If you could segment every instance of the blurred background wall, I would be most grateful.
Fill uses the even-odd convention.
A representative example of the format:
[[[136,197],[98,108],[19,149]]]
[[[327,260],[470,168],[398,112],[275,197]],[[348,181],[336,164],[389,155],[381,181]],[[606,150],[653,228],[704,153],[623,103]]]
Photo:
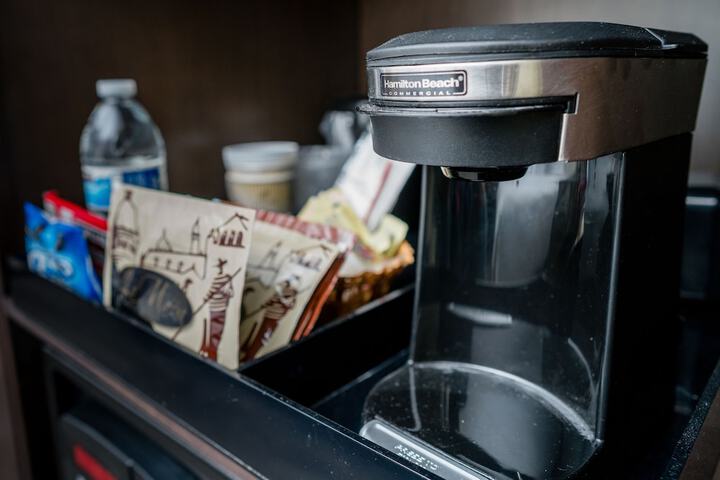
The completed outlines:
[[[696,133],[692,163],[693,177],[720,183],[720,135],[714,135],[720,120],[720,0],[373,0],[231,1],[165,0],[113,2],[109,0],[2,0],[0,6],[0,200],[5,207],[0,212],[0,251],[21,252],[21,200],[39,201],[41,190],[55,188],[71,200],[82,201],[78,143],[81,130],[96,101],[94,83],[97,78],[132,77],[138,81],[140,101],[147,107],[166,139],[171,189],[207,197],[224,195],[221,146],[242,141],[284,139],[313,144],[320,139],[317,128],[322,114],[337,99],[365,93],[364,52],[398,34],[430,28],[510,22],[581,20],[602,20],[694,32],[710,44],[709,62]]]
[[[174,191],[209,197],[224,196],[222,146],[238,142],[279,139],[318,144],[318,124],[323,113],[337,99],[359,91],[357,3],[353,1],[313,0],[238,1],[234,0],[122,0],[1,0],[0,5],[0,189],[4,207],[0,214],[0,251],[20,252],[22,213],[20,199],[39,203],[42,190],[56,188],[68,199],[83,202],[78,146],[81,131],[96,101],[95,82],[98,78],[136,78],[139,98],[161,130],[167,145],[169,184]]]

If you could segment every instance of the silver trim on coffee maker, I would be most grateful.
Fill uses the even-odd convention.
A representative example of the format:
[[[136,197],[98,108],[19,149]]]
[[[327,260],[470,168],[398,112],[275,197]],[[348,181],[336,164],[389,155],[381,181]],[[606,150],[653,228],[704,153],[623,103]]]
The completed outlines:
[[[467,103],[476,107],[483,103],[539,99],[567,99],[571,108],[564,114],[558,161],[587,160],[693,130],[695,123],[706,64],[706,59],[668,58],[633,58],[591,57],[578,58],[489,61],[377,67],[368,66],[369,99],[372,103],[415,104],[424,107],[446,108]],[[440,88],[423,90],[422,83],[408,95],[383,94],[382,77],[434,75],[438,72],[464,72],[465,94],[459,88],[444,95]]]
[[[490,475],[476,470],[472,470],[449,457],[441,452],[414,439],[404,432],[380,420],[371,420],[362,427],[360,435],[383,447],[406,460],[428,471],[440,476],[446,480],[478,480],[482,479],[491,480],[509,480],[507,476]]]

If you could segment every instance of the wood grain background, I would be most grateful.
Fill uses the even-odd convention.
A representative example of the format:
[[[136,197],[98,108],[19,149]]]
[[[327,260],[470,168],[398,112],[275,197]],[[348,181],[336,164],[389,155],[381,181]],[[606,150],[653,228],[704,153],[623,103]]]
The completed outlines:
[[[0,168],[4,179],[2,208],[5,212],[2,233],[5,251],[20,252],[21,200],[40,201],[41,191],[53,187],[72,200],[82,201],[78,144],[82,127],[96,102],[95,79],[126,77],[137,79],[140,99],[162,131],[167,145],[170,189],[207,197],[224,196],[221,147],[234,142],[279,139],[319,143],[318,125],[323,112],[336,100],[358,92],[357,3],[325,0],[284,1],[189,0],[115,1],[103,0],[5,0],[0,3]]]
[[[720,183],[719,139],[715,132],[720,120],[720,29],[716,27],[720,14],[718,0],[608,0],[601,2],[590,0],[404,0],[300,1],[166,0],[113,2],[108,0],[5,0],[0,3],[0,193],[1,248],[14,253],[21,252],[21,200],[38,201],[42,190],[55,187],[72,200],[82,200],[77,140],[95,101],[94,83],[97,78],[134,77],[139,83],[139,96],[163,132],[167,145],[171,190],[209,197],[224,195],[220,150],[223,145],[240,141],[288,139],[310,144],[320,140],[316,128],[323,111],[337,99],[365,92],[364,55],[367,50],[400,33],[438,27],[509,22],[571,20],[603,20],[695,32],[710,44],[710,59],[696,133],[692,164],[692,178]]]

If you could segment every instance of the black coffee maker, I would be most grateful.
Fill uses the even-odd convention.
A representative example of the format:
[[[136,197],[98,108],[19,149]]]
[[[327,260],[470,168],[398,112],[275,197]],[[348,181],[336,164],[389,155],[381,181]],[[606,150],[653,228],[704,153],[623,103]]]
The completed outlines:
[[[616,462],[637,454],[668,425],[673,407],[673,370],[683,209],[690,149],[706,63],[706,44],[694,35],[606,23],[552,23],[507,25],[427,31],[398,36],[368,53],[369,104],[362,109],[371,116],[375,152],[388,158],[423,165],[423,191],[413,335],[409,363],[382,380],[370,393],[364,406],[362,435],[445,479],[561,479],[587,472],[604,456]]]

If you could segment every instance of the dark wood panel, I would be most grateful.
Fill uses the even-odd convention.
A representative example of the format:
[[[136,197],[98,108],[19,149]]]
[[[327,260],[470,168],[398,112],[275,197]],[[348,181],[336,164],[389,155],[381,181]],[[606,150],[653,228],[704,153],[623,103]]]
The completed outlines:
[[[12,252],[20,250],[21,200],[39,201],[41,190],[54,187],[73,200],[82,200],[78,145],[81,130],[95,102],[94,82],[97,78],[132,77],[138,81],[140,100],[148,109],[166,138],[171,190],[209,197],[224,195],[221,147],[232,142],[285,138],[308,144],[320,140],[316,129],[323,111],[337,98],[353,94],[358,90],[357,37],[357,10],[356,1],[308,0],[304,1],[170,0],[139,1],[83,0],[5,0],[0,3],[0,84],[1,172],[16,190],[4,204],[10,228],[3,228],[4,245]]]
[[[0,478],[11,480],[30,479],[30,467],[25,446],[25,431],[22,422],[22,412],[18,392],[15,365],[13,358],[12,346],[10,342],[10,331],[6,314],[0,306]]]
[[[0,349],[0,478],[11,480],[29,477],[21,477],[19,465],[18,447],[25,447],[17,441],[20,436],[16,427],[20,424],[12,419],[16,412],[11,407],[10,395],[14,393],[11,388],[15,386],[14,377],[15,372],[11,371],[7,363],[10,353]],[[5,315],[0,311],[0,327],[4,336],[8,331]],[[2,349],[6,347],[8,342],[3,341]]]
[[[0,300],[0,478],[8,480],[25,480],[30,478],[30,467],[27,453],[24,426],[22,420],[22,407],[20,402],[12,344],[10,338],[10,330],[3,300]],[[4,287],[2,277],[2,271],[0,271],[0,296],[4,295]]]

